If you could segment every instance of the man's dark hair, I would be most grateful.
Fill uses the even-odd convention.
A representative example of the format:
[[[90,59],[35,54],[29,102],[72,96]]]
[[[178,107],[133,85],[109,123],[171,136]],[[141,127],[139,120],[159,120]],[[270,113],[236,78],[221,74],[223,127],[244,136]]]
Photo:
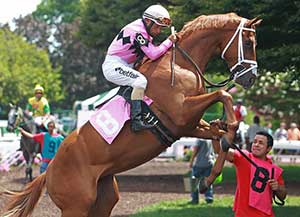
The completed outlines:
[[[260,120],[259,116],[256,115],[255,117],[254,115],[253,122],[258,125],[260,124]]]
[[[48,126],[51,124],[53,124],[55,128],[55,122],[52,120],[48,122],[47,125]]]
[[[266,137],[267,139],[267,147],[273,147],[273,138],[270,134],[265,131],[260,131],[255,134],[257,135],[261,135]]]

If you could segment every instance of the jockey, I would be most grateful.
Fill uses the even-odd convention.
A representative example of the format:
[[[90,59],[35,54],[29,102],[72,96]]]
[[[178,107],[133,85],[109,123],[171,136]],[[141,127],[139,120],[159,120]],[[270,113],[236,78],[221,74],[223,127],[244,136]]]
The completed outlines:
[[[40,85],[36,85],[34,89],[34,92],[35,96],[30,98],[29,97],[28,103],[26,107],[25,113],[28,115],[33,117],[34,121],[40,128],[44,128],[44,124],[45,120],[47,120],[50,115],[50,109],[49,104],[46,98],[44,97],[43,96],[44,92],[44,88]]]
[[[147,78],[142,74],[133,68],[140,64],[144,56],[146,56],[152,60],[156,60],[168,50],[176,40],[173,36],[170,36],[158,46],[155,46],[152,42],[153,38],[159,35],[162,27],[169,27],[171,23],[171,19],[168,11],[162,5],[152,5],[145,10],[142,16],[142,19],[138,19],[130,23],[121,29],[121,30],[109,46],[105,60],[102,66],[104,76],[109,81],[118,85],[124,86],[128,85],[134,88],[131,95],[131,127],[133,131],[137,131],[154,127],[143,122],[141,103],[144,96],[144,92],[147,86]]]

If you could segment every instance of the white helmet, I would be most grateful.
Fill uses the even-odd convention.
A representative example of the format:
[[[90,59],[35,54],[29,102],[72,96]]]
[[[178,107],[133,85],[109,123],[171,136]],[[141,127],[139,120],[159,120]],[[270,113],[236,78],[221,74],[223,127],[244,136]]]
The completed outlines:
[[[170,26],[172,21],[170,17],[169,13],[163,6],[159,5],[151,5],[153,6],[149,6],[144,12],[142,17],[143,17],[144,20],[146,18],[151,20],[154,22],[158,25],[166,27]]]

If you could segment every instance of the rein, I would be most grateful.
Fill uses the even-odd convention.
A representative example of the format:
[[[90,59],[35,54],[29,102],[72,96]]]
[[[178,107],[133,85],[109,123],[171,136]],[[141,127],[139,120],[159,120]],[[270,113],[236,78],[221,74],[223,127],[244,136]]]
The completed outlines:
[[[229,82],[233,80],[234,76],[234,72],[233,74],[232,72],[228,79],[226,79],[223,81],[216,83],[214,83],[205,78],[204,74],[203,73],[199,67],[191,57],[185,50],[175,43],[175,48],[177,48],[184,57],[185,58],[193,65],[197,72],[200,76],[209,86],[206,86],[206,88],[222,87],[226,86]],[[175,60],[174,62],[175,56],[175,50],[173,47],[172,52],[171,68],[172,78],[174,78],[175,71],[174,73],[174,68]]]
[[[174,83],[174,79],[175,74],[174,70],[175,58],[175,48],[177,48],[184,57],[185,58],[193,65],[202,79],[208,84],[210,85],[205,88],[223,87],[227,85],[232,80],[236,81],[245,74],[250,71],[257,76],[257,62],[253,60],[251,60],[245,59],[243,50],[243,46],[242,33],[245,29],[245,31],[255,32],[255,29],[244,27],[245,23],[246,23],[246,19],[242,18],[236,30],[231,38],[227,43],[221,54],[221,58],[225,60],[225,54],[226,52],[232,44],[235,38],[238,37],[238,56],[237,63],[229,69],[231,73],[228,78],[223,81],[216,83],[214,83],[206,79],[203,74],[200,68],[185,50],[175,43],[173,43],[171,63],[171,68],[172,80],[171,84],[173,87]],[[247,68],[245,67],[244,67],[243,63],[249,64],[251,66]]]

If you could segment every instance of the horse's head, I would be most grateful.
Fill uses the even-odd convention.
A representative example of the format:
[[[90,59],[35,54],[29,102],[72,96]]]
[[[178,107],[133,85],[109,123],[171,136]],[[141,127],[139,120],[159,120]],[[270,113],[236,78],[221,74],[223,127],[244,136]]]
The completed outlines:
[[[233,13],[228,14],[201,16],[186,24],[179,33],[182,40],[178,43],[190,56],[199,67],[203,71],[212,55],[221,54],[221,57],[226,60],[231,72],[230,80],[232,79],[246,89],[250,88],[254,83],[257,75],[256,48],[255,30],[256,26],[260,24],[262,20],[256,18],[251,20],[248,20]],[[186,66],[186,62],[180,62],[180,58],[177,63],[185,68]]]
[[[225,34],[227,37],[221,45],[221,51],[222,49],[221,57],[226,60],[230,68],[232,75],[233,80],[244,88],[247,89],[251,87],[254,83],[256,79],[257,75],[256,49],[255,28],[260,24],[262,20],[257,18],[250,20],[244,19],[246,18],[241,18],[238,24],[234,30],[228,31],[228,34]]]
[[[10,104],[10,110],[8,114],[8,122],[7,129],[10,133],[11,132],[18,127],[23,118],[23,112],[21,108],[15,105]]]

